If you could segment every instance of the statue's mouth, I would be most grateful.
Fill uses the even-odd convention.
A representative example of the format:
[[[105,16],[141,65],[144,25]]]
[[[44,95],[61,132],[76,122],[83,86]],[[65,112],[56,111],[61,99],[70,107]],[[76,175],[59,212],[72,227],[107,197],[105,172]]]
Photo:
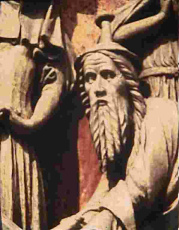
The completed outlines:
[[[98,100],[97,101],[98,108],[99,106],[103,106],[107,105],[107,101],[105,100],[100,100],[102,99]]]

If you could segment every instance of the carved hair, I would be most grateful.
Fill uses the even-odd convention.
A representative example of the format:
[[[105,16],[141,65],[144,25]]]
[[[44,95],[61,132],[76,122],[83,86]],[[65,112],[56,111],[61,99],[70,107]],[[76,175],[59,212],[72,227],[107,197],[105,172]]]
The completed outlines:
[[[90,107],[89,98],[85,91],[83,74],[82,65],[78,72],[79,76],[78,76],[80,92],[81,92],[82,101],[86,109],[86,113],[89,118],[91,131],[96,152],[101,163],[101,170],[106,172],[108,163],[114,161],[116,154],[121,154],[121,145],[124,145],[126,142],[127,136],[126,132],[128,127],[128,121],[130,120],[134,122],[135,130],[139,131],[141,127],[141,123],[143,118],[145,114],[145,103],[143,97],[140,92],[138,88],[139,84],[137,78],[137,74],[134,68],[131,63],[122,56],[105,50],[97,51],[109,57],[115,64],[124,78],[125,86],[127,90],[126,100],[130,100],[126,103],[126,107],[121,110],[117,107],[121,105],[120,103],[116,105],[114,102],[108,103],[107,106],[100,107],[98,108],[95,104]],[[93,55],[93,53],[88,53],[83,57],[81,65],[85,61],[87,57]]]
[[[123,76],[124,76],[126,85],[129,91],[129,97],[130,103],[129,101],[130,109],[131,113],[132,111],[132,117],[130,117],[134,120],[135,128],[140,130],[141,126],[141,123],[146,111],[146,107],[144,99],[142,95],[139,90],[139,82],[137,77],[137,73],[130,61],[129,61],[120,54],[115,53],[111,51],[105,50],[98,50],[100,51],[95,51],[97,52],[105,55],[112,59],[117,67],[120,71]],[[87,57],[94,54],[94,52],[90,53],[87,53],[82,59],[80,68],[77,70],[78,78],[78,84],[80,92],[80,94],[82,98],[82,102],[85,107],[87,116],[89,116],[90,108],[89,100],[88,96],[85,91],[83,73],[82,66]]]
[[[130,100],[129,104],[131,107],[130,109],[133,113],[133,118],[136,128],[140,129],[141,127],[141,123],[145,114],[146,110],[146,107],[144,99],[142,95],[139,90],[139,83],[137,79],[136,72],[133,67],[133,70],[129,69],[125,62],[124,63],[122,59],[111,58],[119,69],[121,73],[125,78],[126,85],[129,91],[129,100]]]

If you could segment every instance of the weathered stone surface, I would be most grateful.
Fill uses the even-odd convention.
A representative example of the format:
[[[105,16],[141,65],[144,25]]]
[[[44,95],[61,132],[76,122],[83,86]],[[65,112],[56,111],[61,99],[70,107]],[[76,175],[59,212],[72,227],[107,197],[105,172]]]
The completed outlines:
[[[95,19],[97,15],[107,12],[107,13],[111,13],[113,12],[122,5],[130,1],[128,0],[93,0],[89,1],[83,0],[76,0],[72,1],[68,0],[63,2],[62,7],[62,17],[64,29],[65,29],[71,38],[73,45],[74,48],[77,55],[86,51],[86,49],[93,47],[93,45],[95,45],[100,32],[99,28],[95,25]]]
[[[89,124],[87,119],[83,114],[81,115],[82,108],[76,101],[74,104],[68,101],[79,100],[72,96],[66,103],[69,103],[69,108],[67,105],[65,113],[56,118],[53,125],[47,130],[50,134],[36,144],[43,146],[41,149],[38,145],[39,150],[39,154],[43,161],[45,169],[45,175],[48,185],[47,200],[48,204],[49,224],[50,227],[56,225],[61,218],[75,213],[85,205],[92,195],[101,177],[98,160],[94,148],[89,128]],[[93,0],[89,1],[85,0],[57,0],[61,6],[62,30],[68,34],[77,55],[83,53],[88,49],[94,46],[100,34],[100,30],[95,24],[95,19],[97,15],[107,12],[108,13],[112,13],[121,6],[131,0]],[[58,136],[52,135],[52,133],[56,131],[58,132]],[[54,140],[56,141],[57,145],[54,145]],[[62,121],[58,118],[62,116]],[[49,152],[55,154],[53,155],[49,154]],[[156,94],[158,94],[156,90],[154,90]],[[79,112],[81,116],[78,115]]]
[[[169,163],[164,160],[169,156],[171,160],[174,152],[176,155],[178,150],[177,137],[178,128],[176,103],[167,99],[169,98],[175,101],[177,97],[170,97],[170,88],[164,96],[163,93],[159,94],[155,89],[157,96],[149,95],[152,97],[162,97],[166,99],[152,98],[144,101],[144,95],[141,94],[136,77],[140,71],[139,66],[136,61],[136,56],[131,54],[130,48],[139,49],[137,53],[142,59],[142,51],[148,55],[154,62],[149,64],[155,75],[155,79],[161,79],[161,71],[168,63],[163,64],[162,60],[166,61],[166,55],[156,49],[156,45],[163,46],[164,50],[170,52],[169,59],[175,60],[169,64],[174,68],[174,73],[179,73],[175,68],[176,61],[175,54],[172,49],[168,49],[164,41],[167,38],[163,33],[164,39],[158,34],[159,38],[164,40],[160,43],[153,41],[154,49],[148,47],[148,51],[139,46],[156,31],[155,25],[160,25],[168,20],[168,11],[172,10],[170,1],[153,1],[154,6],[156,3],[156,10],[150,9],[147,16],[145,5],[149,6],[152,1],[135,1],[124,12],[120,11],[115,19],[115,23],[119,24],[117,36],[113,35],[113,43],[111,40],[105,43],[97,45],[92,52],[84,53],[83,58],[79,58],[77,64],[77,70],[79,79],[80,91],[85,99],[90,99],[90,104],[86,103],[85,107],[89,107],[86,111],[90,117],[90,126],[94,144],[96,151],[100,157],[107,175],[105,184],[103,179],[104,173],[100,182],[101,188],[94,193],[99,198],[90,200],[85,209],[70,218],[64,219],[56,229],[76,229],[80,224],[81,229],[117,229],[113,224],[117,216],[123,224],[118,223],[118,229],[122,229],[124,224],[127,229],[137,229],[141,225],[149,225],[143,222],[148,214],[154,215],[159,213],[163,215],[163,210],[160,205],[170,212],[170,208],[175,206],[177,202],[177,186],[175,170],[177,170],[177,155],[171,167],[175,176],[170,178],[172,185],[172,189],[176,202],[172,201],[168,207],[166,201],[170,196],[168,187],[166,192],[165,178],[169,176],[167,168]],[[89,48],[93,48],[96,43],[95,41],[93,45],[91,33],[98,37],[98,30],[96,30],[89,25],[89,34],[87,37],[87,31],[80,31],[80,20],[84,25],[93,20],[100,10],[102,12],[108,8],[107,2],[99,1],[103,4],[101,8],[99,3],[93,13],[90,14],[91,18],[85,19],[85,15],[77,15],[79,20],[71,36],[77,54],[84,52]],[[85,183],[83,179],[90,168],[84,167],[86,163],[82,161],[80,167],[82,175],[80,175],[80,183],[83,190],[80,195],[88,197],[85,193]],[[150,223],[152,229],[156,229],[157,224],[162,225],[162,229],[168,229],[167,220],[163,220],[159,218],[156,222]],[[85,126],[82,122],[82,129],[78,138],[79,145],[78,149],[84,149],[84,154],[88,154],[83,146],[83,133],[85,130]],[[168,155],[169,147],[171,140],[167,133],[173,132],[172,141],[176,148],[170,156]],[[126,164],[127,171],[123,167],[126,161],[120,162],[129,150],[129,158]],[[171,104],[173,108],[169,111],[172,111],[173,115],[163,112],[169,109]],[[114,126],[114,117],[117,121],[117,116],[119,116],[118,125]],[[123,144],[121,150],[117,145],[121,140]],[[176,93],[177,87],[174,86],[171,94]],[[112,154],[117,154],[119,149],[120,155],[119,159]],[[175,74],[171,71],[171,79],[176,78]],[[173,121],[175,125],[170,124],[171,117],[175,117]],[[119,142],[116,142],[119,136],[115,134],[116,130],[120,136]],[[79,48],[84,37],[85,44]],[[116,101],[120,101],[117,106],[112,106]],[[139,39],[132,40],[135,34]],[[130,23],[129,20],[134,20],[134,24]],[[106,21],[103,25],[110,26]],[[75,33],[78,28],[81,33]],[[114,108],[119,108],[113,114]],[[116,100],[109,100],[114,96]],[[104,212],[105,208],[111,212]],[[130,39],[127,45],[126,39]],[[114,45],[114,41],[120,43]],[[121,46],[121,40],[125,43]],[[107,190],[104,184],[109,186]],[[167,41],[169,46],[173,45]],[[165,74],[167,75],[166,69],[164,68]],[[124,22],[124,27],[120,27]],[[138,47],[136,41],[140,43]],[[161,88],[166,86],[161,84]],[[112,212],[116,216],[111,216]],[[130,64],[134,65],[132,69]],[[133,100],[133,106],[130,104]],[[156,179],[159,183],[154,182]],[[115,150],[111,148],[115,146]],[[120,127],[121,130],[116,129]],[[86,155],[84,159],[88,158]]]
[[[78,150],[79,162],[79,166],[80,186],[80,199],[79,203],[81,209],[82,208],[92,195],[95,190],[97,184],[98,184],[101,174],[99,170],[99,166],[96,153],[94,149],[94,146],[91,139],[91,136],[89,128],[89,123],[86,117],[79,121],[79,123]]]
[[[2,218],[2,223],[3,221],[2,226],[0,222],[0,229],[5,230],[21,230],[21,228],[20,228],[15,224],[3,215]]]

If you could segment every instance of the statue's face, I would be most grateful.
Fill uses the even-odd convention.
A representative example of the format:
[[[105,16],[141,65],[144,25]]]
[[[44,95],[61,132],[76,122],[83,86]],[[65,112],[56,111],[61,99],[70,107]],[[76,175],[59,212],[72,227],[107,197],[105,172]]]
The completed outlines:
[[[117,156],[125,156],[124,146],[125,146],[129,137],[129,132],[131,132],[131,126],[129,125],[136,123],[136,127],[140,128],[141,121],[145,113],[145,105],[143,98],[138,89],[138,83],[136,80],[136,73],[134,68],[130,62],[126,58],[121,55],[115,55],[109,51],[108,55],[115,58],[111,58],[101,53],[92,53],[86,54],[82,70],[84,82],[84,87],[87,95],[83,92],[84,97],[83,102],[88,110],[90,128],[91,130],[94,146],[101,162],[101,166],[103,170],[107,169],[111,162],[115,161]],[[90,107],[88,107],[90,101]],[[133,119],[132,123],[131,123],[131,119]]]
[[[85,89],[90,101],[90,119],[89,119],[94,145],[97,153],[100,157],[102,163],[102,167],[104,170],[109,161],[113,161],[115,155],[120,153],[121,149],[121,144],[124,144],[125,140],[123,135],[128,123],[128,106],[126,89],[125,80],[119,70],[111,59],[105,55],[96,53],[88,56],[85,61],[83,66],[84,82]]]
[[[91,105],[97,102],[99,106],[102,106],[106,104],[106,102],[112,98],[116,98],[118,94],[119,96],[120,91],[120,87],[122,83],[124,80],[122,76],[112,60],[108,57],[102,54],[98,54],[96,53],[86,58],[83,68],[84,77],[85,89],[89,97]]]

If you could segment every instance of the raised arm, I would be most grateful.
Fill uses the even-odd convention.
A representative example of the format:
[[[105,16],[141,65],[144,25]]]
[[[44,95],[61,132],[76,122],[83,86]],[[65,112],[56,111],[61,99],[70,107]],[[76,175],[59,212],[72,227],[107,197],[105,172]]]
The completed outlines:
[[[169,12],[172,2],[172,0],[162,0],[161,3],[161,11],[156,15],[134,22],[130,23],[120,27],[115,33],[113,38],[115,42],[120,42],[124,40],[134,36],[134,35],[143,33],[152,28],[155,26],[160,25],[168,16]]]
[[[59,63],[50,63],[52,64],[47,64],[43,69],[42,75],[44,75],[43,85],[42,88],[41,95],[35,107],[34,113],[30,119],[24,119],[19,116],[11,109],[10,112],[10,124],[13,130],[14,130],[18,133],[23,134],[27,134],[32,132],[42,127],[53,115],[57,110],[58,108],[60,98],[63,88],[64,78],[64,74],[62,70],[58,67]]]

